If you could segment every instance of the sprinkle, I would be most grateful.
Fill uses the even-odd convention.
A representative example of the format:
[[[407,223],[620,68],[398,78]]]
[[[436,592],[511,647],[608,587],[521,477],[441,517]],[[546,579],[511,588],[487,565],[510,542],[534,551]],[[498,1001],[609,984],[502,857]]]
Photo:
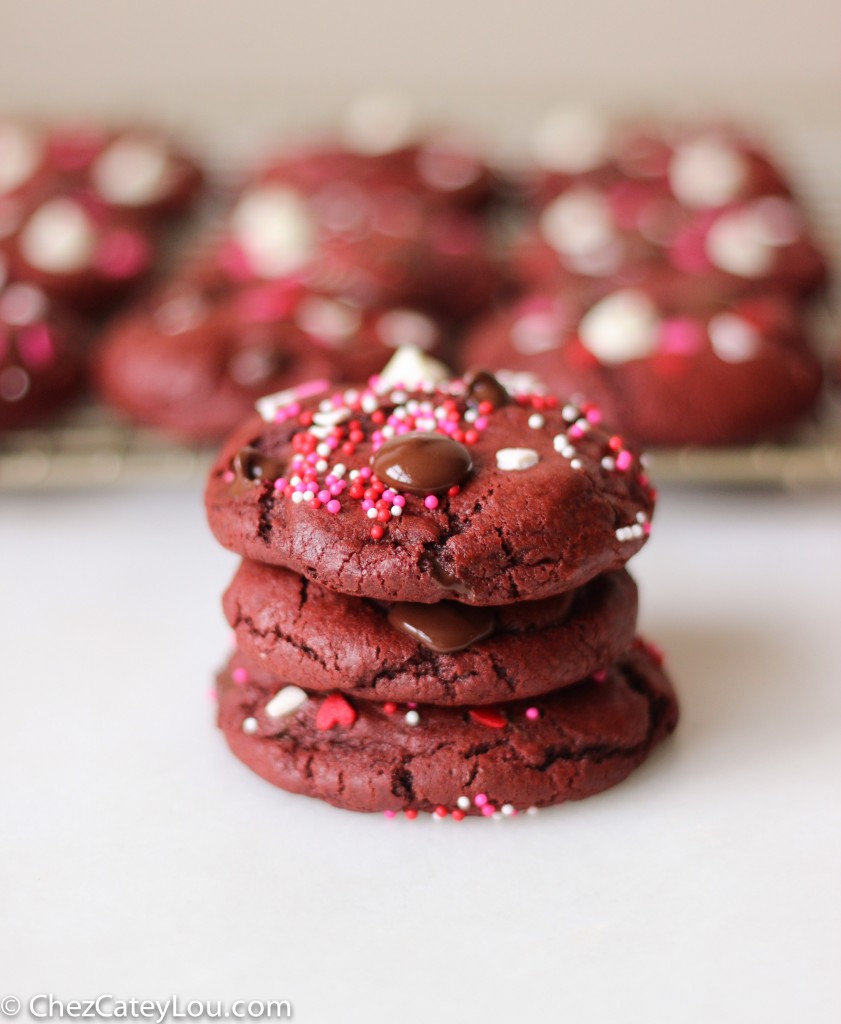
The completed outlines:
[[[576,406],[567,403],[562,409],[561,414],[564,420],[571,423],[579,418],[580,412]]]
[[[607,471],[613,471],[616,467],[615,459],[609,456],[605,456],[601,461],[601,466]]]
[[[470,801],[469,797],[462,795],[457,800],[457,807],[463,811],[469,810],[470,806]]]
[[[572,469],[577,470],[581,469],[584,466],[580,459],[574,458],[570,461],[570,465]]]
[[[370,535],[374,540],[378,540],[382,538],[384,534],[383,526],[376,524],[370,529]]]
[[[507,816],[511,816],[516,814],[516,811],[513,805],[509,803],[501,805],[501,811],[502,815]]]
[[[390,809],[384,810],[384,816],[388,819],[393,819],[396,815],[396,811]]]
[[[437,508],[439,504],[438,498],[434,495],[427,495],[424,500],[424,506],[428,509],[433,510]]]
[[[416,819],[418,813],[416,809],[410,808],[404,809],[404,814],[407,819],[412,820]]]
[[[395,504],[391,507],[390,511],[392,516],[398,517],[402,514],[403,510],[401,506]]]
[[[353,725],[357,718],[357,713],[350,703],[339,693],[331,693],[322,703],[318,709],[315,725],[320,731],[329,731],[338,725],[349,727]]]
[[[545,424],[545,420],[543,416],[539,414],[532,414],[528,419],[528,426],[533,429],[541,429]]]
[[[487,802],[482,808],[481,812],[483,816],[487,817],[495,814],[495,810],[493,805]]]
[[[383,712],[388,715],[394,714],[397,710],[397,705],[393,702],[386,702],[382,707]]]
[[[525,712],[525,717],[530,720],[535,720],[540,717],[540,713],[538,708],[534,707],[528,707]]]
[[[448,812],[447,808],[442,805],[437,805],[433,812],[434,816],[441,819],[447,816]]]
[[[632,456],[630,452],[626,450],[621,450],[616,457],[616,468],[621,471],[624,471],[630,468],[632,464]]]
[[[237,667],[233,669],[232,674],[233,681],[238,684],[245,684],[248,680],[248,673],[246,669],[242,667]]]
[[[333,498],[325,504],[328,511],[333,514],[338,513],[341,509],[341,504],[337,499]]]
[[[505,471],[520,471],[528,469],[536,465],[541,460],[538,454],[534,449],[522,448],[506,448],[496,451],[496,459],[498,468]]]
[[[537,814],[539,809],[536,807],[532,806],[528,808],[527,807],[526,814],[531,815],[535,815]]]
[[[286,716],[294,712],[308,700],[308,696],[305,691],[293,684],[282,688],[265,706],[265,713],[272,718],[278,718]]]
[[[410,710],[405,714],[404,719],[407,725],[413,727],[418,725],[420,721],[420,714],[415,710]]]
[[[568,438],[566,434],[558,434],[553,439],[553,447],[556,452],[562,453],[568,444]]]
[[[252,735],[257,732],[259,727],[257,719],[253,717],[246,717],[242,723],[242,731],[248,735]]]
[[[507,724],[507,718],[501,712],[488,708],[476,708],[468,710],[469,716],[476,722],[491,728],[504,728]]]
[[[451,813],[451,817],[456,821],[462,821],[465,817],[465,813],[463,810],[455,809]]]
[[[478,793],[474,798],[474,805],[481,808],[488,804],[488,799],[487,795],[483,793]]]

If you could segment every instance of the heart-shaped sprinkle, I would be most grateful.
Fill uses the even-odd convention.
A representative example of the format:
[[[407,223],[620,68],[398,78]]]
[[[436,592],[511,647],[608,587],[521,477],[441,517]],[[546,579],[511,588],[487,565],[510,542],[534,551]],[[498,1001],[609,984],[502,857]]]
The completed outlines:
[[[335,693],[328,696],[319,707],[316,717],[316,725],[319,730],[328,731],[338,725],[349,727],[353,725],[357,717],[357,713],[347,700],[341,694]]]
[[[507,723],[506,717],[500,712],[490,708],[469,709],[469,716],[477,723],[493,728],[503,728]]]

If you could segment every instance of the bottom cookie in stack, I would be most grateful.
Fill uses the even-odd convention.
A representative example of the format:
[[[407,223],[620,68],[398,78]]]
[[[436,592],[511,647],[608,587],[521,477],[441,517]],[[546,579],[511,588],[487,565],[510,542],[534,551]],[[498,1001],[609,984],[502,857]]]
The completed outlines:
[[[675,695],[657,652],[637,638],[625,655],[579,682],[539,696],[487,706],[446,706],[365,702],[336,692],[316,694],[286,683],[237,651],[218,677],[219,724],[233,753],[260,776],[288,791],[316,797],[345,809],[415,816],[419,811],[459,819],[467,815],[508,815],[593,795],[623,780],[675,726],[678,712]]]

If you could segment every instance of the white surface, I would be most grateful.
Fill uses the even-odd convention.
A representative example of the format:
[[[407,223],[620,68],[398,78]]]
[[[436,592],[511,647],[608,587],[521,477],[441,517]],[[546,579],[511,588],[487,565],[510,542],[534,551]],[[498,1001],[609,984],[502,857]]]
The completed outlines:
[[[214,729],[206,690],[228,641],[218,602],[235,560],[214,546],[205,527],[198,493],[171,491],[5,499],[0,507],[3,655],[0,727],[0,921],[0,995],[50,993],[66,1000],[110,992],[120,998],[288,998],[298,1022],[541,1021],[836,1022],[841,1012],[837,967],[841,959],[841,775],[839,645],[841,594],[841,503],[837,492],[821,496],[665,494],[650,547],[636,560],[646,633],[667,649],[685,709],[677,734],[645,767],[617,789],[589,801],[513,821],[412,822],[349,814],[274,790],[237,764]]]

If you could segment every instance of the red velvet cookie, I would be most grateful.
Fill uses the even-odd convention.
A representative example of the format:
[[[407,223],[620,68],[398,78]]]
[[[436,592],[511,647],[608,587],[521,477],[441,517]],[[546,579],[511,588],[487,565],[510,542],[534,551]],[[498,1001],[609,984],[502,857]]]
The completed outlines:
[[[316,696],[284,683],[236,654],[218,679],[219,724],[233,753],[256,773],[277,786],[355,811],[425,812],[458,818],[468,815],[504,815],[590,796],[622,781],[677,724],[677,698],[656,656],[640,644],[603,673],[533,700],[508,702],[493,708],[409,706],[356,701],[337,693]]]
[[[247,561],[243,563],[224,597],[224,608],[240,649],[249,659],[275,675],[313,691],[341,689],[347,695],[380,701],[414,701],[442,705],[485,704],[531,696],[575,683],[610,664],[630,646],[635,630],[637,606],[636,587],[626,571],[604,574],[577,590],[556,597],[501,606],[477,608],[451,601],[428,604],[387,604],[342,595],[284,569]]]
[[[358,597],[426,603],[452,598],[476,605],[496,605],[551,596],[581,586],[598,574],[620,568],[646,541],[654,498],[635,452],[599,425],[600,413],[592,406],[565,405],[534,391],[513,397],[493,378],[482,374],[471,380],[447,380],[442,367],[402,349],[379,378],[363,389],[337,390],[322,385],[261,400],[261,417],[248,422],[227,441],[210,474],[205,498],[211,528],[221,544],[252,560],[285,566],[326,586]]]
[[[4,287],[0,283],[0,430],[37,425],[49,419],[80,391],[82,383],[84,363],[81,328],[74,321],[53,309],[46,295],[35,286],[23,283],[13,283]]]
[[[110,325],[102,341],[96,362],[96,375],[103,398],[135,420],[199,441],[219,439],[252,414],[255,400],[262,395],[314,379],[362,382],[382,367],[399,344],[410,341],[441,355],[446,340],[441,326],[425,314],[405,308],[370,309],[296,285],[280,282],[248,286],[220,299],[212,299],[185,285],[172,285]]]
[[[655,445],[726,444],[776,437],[789,428],[816,403],[821,384],[821,363],[808,345],[800,311],[792,301],[766,293],[727,304],[671,293],[654,282],[638,288],[622,289],[588,305],[575,294],[533,295],[478,325],[465,340],[461,352],[462,365],[535,373],[560,394],[580,394],[599,405],[607,418],[642,443]]]
[[[490,258],[484,226],[474,216],[457,209],[431,209],[415,196],[398,189],[368,193],[351,182],[337,181],[311,198],[288,186],[275,183],[252,186],[244,191],[227,220],[221,236],[200,245],[185,275],[202,289],[219,292],[253,281],[293,280],[318,290],[350,298],[364,306],[391,305],[414,305],[461,319],[487,304],[499,282]]]
[[[101,310],[123,297],[149,273],[153,257],[153,246],[147,233],[120,220],[101,204],[80,193],[53,194],[38,201],[17,205],[0,228],[0,246],[7,254],[12,276],[35,284],[50,296],[75,309],[87,312]]]

